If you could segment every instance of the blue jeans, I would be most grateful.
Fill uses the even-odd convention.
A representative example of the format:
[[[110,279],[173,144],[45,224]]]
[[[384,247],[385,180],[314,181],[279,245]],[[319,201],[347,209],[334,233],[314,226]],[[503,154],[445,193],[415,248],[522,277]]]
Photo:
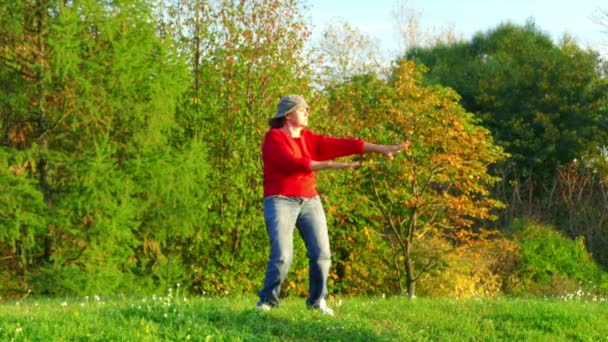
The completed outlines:
[[[270,255],[267,266],[263,289],[259,292],[260,302],[275,306],[279,305],[279,295],[282,282],[285,280],[294,256],[293,245],[293,239],[294,227],[296,227],[305,244],[309,261],[309,296],[306,302],[308,306],[315,307],[319,306],[319,301],[327,296],[327,281],[329,272],[331,255],[326,218],[321,201],[318,196],[311,198],[276,196],[269,196],[264,199],[264,216],[268,234],[270,239]]]

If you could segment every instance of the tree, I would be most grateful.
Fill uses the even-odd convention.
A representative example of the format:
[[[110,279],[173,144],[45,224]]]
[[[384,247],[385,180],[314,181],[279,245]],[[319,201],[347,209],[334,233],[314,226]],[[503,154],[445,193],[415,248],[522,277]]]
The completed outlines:
[[[407,0],[400,1],[396,1],[392,13],[394,29],[398,36],[399,48],[399,55],[404,55],[410,50],[416,48],[427,47],[445,44],[452,44],[462,40],[455,31],[454,25],[443,28],[424,28],[421,23],[422,12],[407,6]]]
[[[608,253],[604,247],[608,241],[608,224],[608,212],[604,209],[608,204],[608,182],[606,166],[606,160],[603,161],[604,167],[599,169],[596,164],[589,164],[576,160],[570,164],[559,168],[557,174],[556,204],[555,202],[557,220],[561,222],[559,226],[569,237],[582,237],[589,251],[593,254],[594,258],[603,265],[608,265]]]
[[[571,39],[566,36],[559,46],[554,45],[548,36],[538,30],[532,22],[523,27],[508,24],[504,24],[484,34],[478,33],[470,43],[443,45],[426,49],[413,49],[407,56],[430,67],[428,78],[429,83],[450,86],[462,95],[464,107],[482,117],[484,126],[491,130],[497,142],[511,154],[516,167],[517,179],[533,178],[541,182],[552,179],[557,167],[568,163],[573,159],[589,152],[598,153],[606,137],[606,117],[600,103],[606,96],[599,81],[597,52],[580,50]]]
[[[150,246],[166,246],[167,229],[180,218],[179,236],[189,235],[196,218],[179,212],[206,203],[196,187],[207,166],[196,142],[185,142],[175,151],[171,142],[176,133],[173,118],[177,101],[185,89],[186,68],[171,48],[172,42],[158,37],[148,2],[136,0],[108,3],[92,1],[39,1],[1,2],[0,7],[3,45],[0,54],[2,89],[0,100],[2,109],[2,177],[9,180],[8,189],[1,194],[0,203],[9,203],[20,195],[23,205],[14,207],[2,207],[0,216],[14,222],[10,236],[3,239],[13,248],[2,253],[25,255],[17,265],[17,274],[39,292],[54,293],[110,293],[118,289],[138,291],[151,289],[159,285],[159,274],[155,266],[158,259],[150,257]],[[181,181],[192,180],[186,188]]]
[[[421,85],[422,75],[413,62],[403,61],[395,71],[393,96],[387,99],[387,116],[384,120],[392,119],[385,129],[388,133],[396,137],[407,135],[411,139],[414,147],[410,154],[394,163],[372,164],[369,168],[370,185],[384,219],[385,227],[395,242],[395,247],[400,251],[407,292],[412,298],[415,294],[415,283],[419,277],[440,262],[443,254],[449,251],[439,249],[419,260],[412,258],[415,245],[429,236],[439,236],[449,239],[455,247],[471,238],[473,234],[470,228],[478,221],[494,218],[491,210],[502,207],[501,203],[491,198],[488,188],[499,179],[489,174],[488,168],[504,157],[502,149],[494,145],[490,133],[480,126],[472,114],[465,111],[458,103],[459,98],[451,89],[436,87],[425,87]]]
[[[608,37],[608,10],[606,9],[598,8],[596,12],[592,18],[594,22],[603,28],[603,32],[607,34]],[[605,57],[607,52],[608,54],[608,40],[607,40],[605,41],[604,42],[604,55]]]
[[[29,102],[42,104],[35,81],[40,78],[40,68],[33,68],[39,61],[41,33],[42,18],[40,14],[42,3],[2,2],[0,6],[0,78],[0,109],[0,139],[2,150],[0,154],[0,172],[2,192],[0,194],[0,216],[3,229],[0,238],[2,245],[0,252],[8,256],[3,258],[16,273],[22,276],[27,272],[27,265],[34,252],[40,252],[36,241],[43,233],[45,228],[44,221],[45,195],[38,186],[37,179],[29,174],[36,174],[36,165],[34,161],[38,156],[35,150],[16,154],[5,146],[16,146],[22,150],[29,146],[28,135],[39,129],[36,120],[26,120],[26,118],[40,116],[40,106],[28,107]],[[32,7],[27,16],[14,15],[21,12],[27,5]],[[23,61],[29,61],[28,65],[23,65]]]
[[[379,52],[379,45],[378,43],[355,27],[346,22],[338,22],[327,25],[324,30],[321,38],[315,43],[314,48],[318,66],[316,71],[320,80],[319,84],[327,88],[330,84],[344,82],[357,75],[363,75],[367,74],[382,75],[386,67],[382,57]]]
[[[376,208],[367,204],[372,200],[370,188],[365,185],[361,176],[361,169],[321,172],[317,174],[318,188],[324,201],[330,229],[329,230],[332,247],[332,260],[331,289],[342,293],[376,295],[380,293],[391,294],[400,292],[399,277],[392,262],[394,255],[390,243],[382,233],[383,221]],[[319,93],[312,105],[311,129],[331,136],[364,138],[369,141],[394,144],[395,140],[384,135],[374,118],[383,117],[386,107],[381,100],[390,90],[387,80],[373,74],[355,75],[345,82],[333,84]]]
[[[190,97],[180,105],[179,125],[191,136],[205,139],[211,170],[207,191],[212,198],[208,213],[200,222],[195,236],[184,251],[193,275],[193,290],[199,292],[223,293],[227,291],[249,291],[260,284],[263,276],[260,271],[267,259],[266,248],[260,248],[259,241],[266,241],[266,235],[259,209],[262,195],[262,170],[260,148],[264,134],[268,128],[268,118],[272,116],[277,102],[282,96],[294,93],[307,94],[311,89],[310,68],[304,47],[310,34],[298,1],[266,0],[245,1],[222,0],[218,1],[168,1],[165,5],[170,16],[165,24],[181,43],[180,49],[188,59],[192,71],[189,89]]]
[[[328,90],[328,115],[341,124],[342,136],[355,136],[382,143],[392,143],[409,138],[413,144],[413,150],[398,155],[394,161],[387,162],[374,159],[364,161],[364,168],[354,175],[344,174],[344,180],[332,178],[331,186],[323,187],[325,191],[343,191],[344,186],[355,191],[342,195],[349,199],[340,204],[337,217],[346,216],[337,231],[347,230],[345,234],[353,240],[367,243],[367,249],[376,251],[377,242],[364,233],[371,228],[385,238],[393,252],[392,260],[382,260],[389,263],[393,272],[387,279],[402,278],[404,292],[415,297],[415,283],[423,274],[439,264],[444,256],[477,235],[472,228],[484,220],[494,219],[492,210],[503,206],[491,197],[488,189],[499,179],[489,174],[488,168],[505,157],[502,149],[494,145],[489,131],[481,127],[473,115],[465,111],[458,103],[459,96],[450,89],[437,86],[427,87],[422,85],[422,70],[409,61],[402,61],[394,71],[391,83],[368,76],[360,77]],[[434,244],[435,248],[426,248],[432,239],[448,239],[448,244]],[[372,208],[361,207],[360,203],[370,203]],[[376,261],[371,268],[383,269]],[[425,254],[419,252],[423,247]]]
[[[597,172],[603,169],[608,119],[607,113],[608,90],[605,75],[605,68],[596,52],[579,48],[573,40],[566,35],[557,45],[531,22],[524,26],[504,24],[485,33],[478,33],[472,41],[423,49],[414,49],[408,54],[412,58],[428,66],[430,70],[426,78],[427,84],[441,84],[454,88],[462,97],[463,107],[481,117],[483,125],[491,130],[495,141],[513,156],[494,167],[503,180],[493,189],[496,196],[510,206],[501,213],[501,227],[507,227],[513,219],[520,217],[533,217],[555,225],[575,236],[600,236],[605,229],[601,223],[601,200],[596,202],[587,212],[576,208],[590,202],[584,201],[574,204],[560,202],[559,191],[564,185],[563,168],[579,162]],[[597,220],[591,233],[587,224],[571,225],[571,222],[588,222],[592,219]],[[587,242],[589,247],[601,245],[601,238]],[[564,218],[563,213],[573,212],[577,217]],[[592,188],[604,186],[595,179]],[[603,255],[598,251],[593,251],[596,256]]]

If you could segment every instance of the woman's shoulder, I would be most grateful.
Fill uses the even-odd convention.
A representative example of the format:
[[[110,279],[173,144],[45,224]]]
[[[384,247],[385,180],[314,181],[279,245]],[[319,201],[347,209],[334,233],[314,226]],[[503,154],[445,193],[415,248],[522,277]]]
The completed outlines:
[[[286,136],[284,132],[280,129],[276,128],[270,128],[266,133],[264,139],[265,141],[269,141],[269,140],[273,141],[277,141],[284,140]]]
[[[278,128],[270,128],[266,133],[266,137],[271,136],[279,136],[283,134],[281,130]]]

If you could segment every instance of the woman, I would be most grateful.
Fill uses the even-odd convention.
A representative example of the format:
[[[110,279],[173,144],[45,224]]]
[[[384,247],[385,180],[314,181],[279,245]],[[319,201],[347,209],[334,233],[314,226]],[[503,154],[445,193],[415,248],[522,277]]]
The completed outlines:
[[[326,169],[350,168],[359,166],[359,162],[337,162],[332,159],[344,156],[374,152],[383,154],[392,159],[393,155],[405,148],[407,143],[396,145],[382,145],[372,144],[360,139],[344,139],[318,135],[307,129],[308,125],[309,108],[304,98],[298,95],[290,95],[282,98],[278,104],[276,115],[269,121],[271,128],[266,134],[262,148],[264,167],[264,216],[271,247],[263,288],[259,293],[259,301],[255,310],[267,311],[279,304],[279,296],[281,285],[287,274],[293,259],[293,231],[297,228],[306,245],[309,262],[309,296],[306,301],[308,307],[317,309],[324,314],[333,315],[333,310],[326,305],[325,298],[328,294],[327,283],[330,265],[330,248],[326,218],[316,187],[315,172]]]

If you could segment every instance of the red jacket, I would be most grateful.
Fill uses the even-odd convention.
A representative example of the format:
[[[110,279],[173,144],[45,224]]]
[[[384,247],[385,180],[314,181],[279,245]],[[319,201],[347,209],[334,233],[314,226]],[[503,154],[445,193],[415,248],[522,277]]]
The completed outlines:
[[[278,195],[310,198],[317,195],[315,172],[311,170],[311,160],[320,161],[328,160],[344,156],[363,153],[364,140],[356,139],[335,138],[316,134],[309,130],[302,130],[300,138],[294,138],[279,129],[270,129],[265,136],[262,148],[262,154],[264,165],[264,196]]]

